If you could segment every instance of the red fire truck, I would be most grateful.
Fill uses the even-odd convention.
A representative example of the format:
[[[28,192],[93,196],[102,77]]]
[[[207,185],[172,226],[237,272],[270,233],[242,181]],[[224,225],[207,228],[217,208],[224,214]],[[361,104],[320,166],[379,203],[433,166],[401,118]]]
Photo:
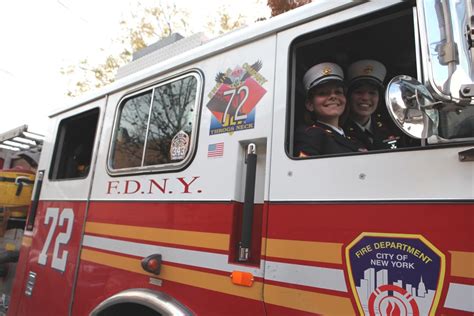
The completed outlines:
[[[340,1],[319,1],[206,43],[198,36],[180,40],[140,57],[119,71],[117,81],[93,95],[51,116],[51,128],[44,142],[8,315],[454,315],[474,314],[474,130],[473,1],[461,0],[400,1]],[[315,64],[331,61],[346,69],[350,63],[363,58],[380,60],[387,68],[385,99],[379,107],[380,114],[394,121],[410,145],[397,148],[299,158],[294,151],[294,136],[303,115],[305,96],[303,74]]]

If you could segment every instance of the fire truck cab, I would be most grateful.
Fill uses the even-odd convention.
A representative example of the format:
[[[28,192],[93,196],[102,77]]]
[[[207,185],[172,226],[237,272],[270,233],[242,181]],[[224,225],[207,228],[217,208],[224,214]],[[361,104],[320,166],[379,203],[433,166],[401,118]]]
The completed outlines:
[[[474,133],[473,2],[465,0],[395,1],[340,1],[317,1],[271,19],[204,43],[200,36],[180,40],[137,59],[119,71],[117,82],[51,116],[51,128],[44,142],[8,315],[471,315],[474,311]],[[397,126],[406,143],[396,148],[300,158],[294,151],[296,129],[303,123],[305,93],[302,82],[304,73],[315,64],[331,61],[345,68],[359,59],[376,59],[386,66],[385,92],[377,113]]]

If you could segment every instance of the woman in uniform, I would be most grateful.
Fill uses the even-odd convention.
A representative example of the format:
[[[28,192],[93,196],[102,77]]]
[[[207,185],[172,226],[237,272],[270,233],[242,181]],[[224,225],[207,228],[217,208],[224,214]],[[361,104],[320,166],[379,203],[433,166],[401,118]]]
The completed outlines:
[[[344,92],[344,78],[342,68],[335,63],[324,62],[316,65],[310,68],[305,74],[303,78],[303,84],[306,91],[306,96],[305,107],[307,114],[311,119],[311,125],[298,127],[295,134],[295,153],[297,157],[304,157],[318,155],[337,154],[341,153],[365,151],[367,150],[359,143],[347,137],[341,127],[342,118],[346,112],[346,98]]]
[[[383,64],[375,60],[360,60],[350,65],[347,72],[348,88],[347,98],[350,111],[350,116],[343,128],[349,137],[356,139],[363,144],[368,150],[387,149],[393,149],[404,146],[404,140],[400,132],[390,120],[385,119],[381,114],[376,112],[383,94],[383,83],[386,73],[386,69]]]

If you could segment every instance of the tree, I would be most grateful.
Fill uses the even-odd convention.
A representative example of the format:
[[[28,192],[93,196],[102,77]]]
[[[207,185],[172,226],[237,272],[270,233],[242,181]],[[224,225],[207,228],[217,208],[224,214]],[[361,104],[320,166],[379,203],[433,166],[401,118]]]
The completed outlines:
[[[313,0],[268,0],[267,4],[271,9],[271,17],[276,16],[285,12],[289,11],[293,9],[311,2]]]
[[[176,30],[187,33],[187,21],[188,13],[184,10],[180,10],[174,5],[160,2],[154,7],[145,7],[139,2],[135,11],[120,22],[121,33],[116,39],[112,41],[112,45],[106,49],[102,48],[100,50],[103,60],[102,62],[96,62],[88,58],[81,59],[78,64],[62,67],[61,73],[69,78],[73,85],[66,94],[72,97],[77,96],[93,88],[97,88],[108,84],[114,81],[116,70],[120,67],[130,62],[133,53],[142,49],[158,39],[168,36]]]
[[[145,6],[139,1],[132,13],[120,22],[121,34],[113,41],[111,46],[106,49],[100,49],[102,61],[97,62],[89,58],[84,58],[77,64],[62,67],[61,73],[69,79],[69,88],[67,92],[67,96],[74,97],[80,95],[89,90],[107,85],[114,81],[116,72],[118,68],[130,62],[133,54],[154,42],[177,32],[185,36],[190,35],[189,12],[183,8],[179,8],[174,4],[161,0],[153,6]],[[231,30],[244,26],[243,15],[230,15],[222,5],[217,9],[218,15],[214,17],[206,17],[202,22],[207,32],[213,36],[220,35]]]
[[[200,19],[202,26],[190,25],[190,14],[185,8],[177,7],[176,3],[171,3],[167,0],[159,0],[152,5],[145,5],[142,0],[134,4],[134,8],[120,23],[120,34],[114,39],[109,47],[100,49],[100,56],[98,61],[91,58],[84,58],[76,64],[66,66],[61,68],[61,72],[69,81],[69,88],[66,94],[71,97],[80,95],[94,88],[102,87],[114,81],[117,69],[130,62],[134,53],[159,40],[177,32],[185,36],[191,35],[197,28],[203,30],[212,37],[217,36],[244,26],[248,20],[245,15],[239,12],[240,7],[237,2],[231,10],[223,5],[214,9],[218,13]],[[310,2],[312,0],[267,0],[267,6],[271,8],[271,15],[275,16]],[[264,5],[263,0],[255,0],[255,6]],[[266,17],[262,17],[254,20],[264,20]],[[249,14],[248,9],[244,14]]]

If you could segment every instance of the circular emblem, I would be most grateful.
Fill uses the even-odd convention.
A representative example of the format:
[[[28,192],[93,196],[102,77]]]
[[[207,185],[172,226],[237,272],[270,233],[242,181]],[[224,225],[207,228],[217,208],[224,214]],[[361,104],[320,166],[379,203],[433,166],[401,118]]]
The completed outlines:
[[[368,304],[370,315],[400,315],[402,316],[407,315],[420,316],[419,309],[414,297],[404,289],[394,285],[382,285],[372,293],[369,299]]]
[[[179,131],[173,138],[171,142],[170,152],[170,156],[171,160],[175,161],[177,160],[181,160],[185,158],[188,151],[189,145],[189,136],[183,131]]]
[[[328,67],[325,67],[323,70],[323,75],[328,75],[332,73],[332,69]]]
[[[363,71],[365,75],[366,74],[371,74],[373,71],[373,66],[369,65],[365,67]]]

